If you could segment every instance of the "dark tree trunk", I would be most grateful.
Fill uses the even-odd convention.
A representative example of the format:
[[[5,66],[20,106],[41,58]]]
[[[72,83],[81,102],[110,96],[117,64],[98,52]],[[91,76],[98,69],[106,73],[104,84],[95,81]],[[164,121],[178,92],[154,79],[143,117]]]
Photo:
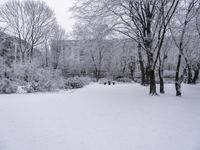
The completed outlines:
[[[142,60],[139,60],[141,73],[141,85],[146,85],[147,83],[146,82],[145,73],[144,64]]]
[[[194,72],[194,76],[192,82],[194,84],[196,84],[196,82],[199,78],[199,69],[196,69]]]
[[[134,82],[134,70],[130,70],[131,78]]]
[[[100,73],[98,69],[95,69],[94,73],[95,75],[96,81],[98,82],[100,78]]]
[[[33,49],[34,49],[33,45],[31,45],[30,54],[30,62],[32,62],[33,58]]]
[[[24,51],[20,53],[22,53],[22,62],[24,65],[25,61],[25,52]]]
[[[146,85],[149,85],[150,83],[150,79],[148,71],[148,67],[146,67],[145,70],[145,81]]]
[[[123,66],[122,71],[123,77],[125,74],[126,68],[126,64],[125,66]]]
[[[160,77],[160,93],[163,94],[165,93],[164,88],[164,82],[162,77]]]
[[[188,77],[187,82],[188,84],[192,84],[192,72],[191,68],[189,64],[187,64]]]
[[[143,61],[141,51],[141,45],[142,44],[138,43],[138,54],[140,67],[141,75],[141,85],[146,85],[147,84],[146,81],[145,74],[145,70]]]
[[[153,68],[153,54],[152,53],[148,53],[148,74],[150,82],[150,95],[157,95],[156,88],[155,73],[154,69]]]
[[[160,87],[160,93],[164,94],[165,93],[164,88],[164,84],[163,75],[163,71],[160,66],[158,72],[159,73]]]
[[[48,56],[46,56],[45,63],[46,63],[46,67],[48,67]]]
[[[178,61],[176,70],[175,83],[176,92],[176,96],[181,96],[181,83],[179,79],[180,68],[181,60],[181,54],[179,54],[178,57]]]
[[[101,79],[101,70],[98,70],[98,80]]]
[[[149,71],[150,85],[150,95],[157,95],[156,88],[155,75],[155,73],[153,69],[150,69]]]
[[[48,51],[47,44],[45,44],[45,64],[47,68],[49,66],[48,62],[49,64],[48,59]]]
[[[164,71],[163,70],[164,66],[165,56],[163,58],[163,63],[160,57],[159,55],[159,66],[158,70],[160,85],[160,93],[164,94],[165,93],[164,89],[164,85],[163,74]]]

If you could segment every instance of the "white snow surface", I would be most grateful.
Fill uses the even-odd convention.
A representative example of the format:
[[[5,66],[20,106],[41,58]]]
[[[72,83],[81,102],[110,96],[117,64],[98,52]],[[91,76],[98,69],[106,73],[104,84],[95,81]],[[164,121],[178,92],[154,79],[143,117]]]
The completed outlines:
[[[173,83],[166,85],[166,94],[158,96],[148,96],[148,87],[143,87],[137,84],[120,84],[113,86],[108,86],[97,84],[92,84],[81,89],[69,91],[64,91],[56,93],[23,94],[5,95],[0,95],[0,150],[200,150],[200,85],[183,85],[182,89],[183,93],[183,97],[176,97]]]

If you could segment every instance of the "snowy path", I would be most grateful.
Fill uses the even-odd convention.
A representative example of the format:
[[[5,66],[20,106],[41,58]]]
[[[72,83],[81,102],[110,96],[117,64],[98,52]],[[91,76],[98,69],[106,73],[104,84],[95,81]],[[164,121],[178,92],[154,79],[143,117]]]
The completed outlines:
[[[136,84],[129,84],[112,86],[108,87],[103,85],[93,84],[81,89],[72,91],[49,94],[3,95],[0,95],[0,150],[200,150],[200,85],[192,86],[185,85],[183,88],[184,94],[182,98],[178,98],[174,96],[174,85],[167,85],[167,94],[163,96],[152,97],[148,96],[148,88],[140,86]]]

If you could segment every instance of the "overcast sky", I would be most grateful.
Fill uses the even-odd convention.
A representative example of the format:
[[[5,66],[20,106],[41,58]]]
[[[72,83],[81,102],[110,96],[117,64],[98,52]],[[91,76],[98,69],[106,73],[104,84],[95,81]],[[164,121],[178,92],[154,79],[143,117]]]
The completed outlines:
[[[58,22],[64,29],[68,32],[72,31],[73,21],[74,20],[70,19],[72,15],[69,11],[69,8],[73,6],[72,5],[74,1],[75,0],[43,0],[55,11]]]
[[[42,0],[44,1],[55,11],[58,23],[68,32],[72,31],[73,22],[75,22],[71,19],[70,19],[72,15],[69,11],[69,8],[73,6],[72,5],[74,1],[75,0]],[[6,1],[9,1],[7,0],[0,0],[0,4],[1,4]]]

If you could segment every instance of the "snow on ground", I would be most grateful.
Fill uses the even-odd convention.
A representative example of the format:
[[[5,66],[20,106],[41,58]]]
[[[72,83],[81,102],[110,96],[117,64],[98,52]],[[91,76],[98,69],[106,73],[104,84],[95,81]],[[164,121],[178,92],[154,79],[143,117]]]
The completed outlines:
[[[81,89],[64,92],[44,94],[28,94],[0,95],[0,150],[200,150],[200,85],[183,85],[183,97],[175,97],[174,85],[167,85],[166,89],[167,94],[162,96],[152,97],[148,95],[148,87],[143,87],[137,84],[121,84],[113,86],[106,86],[97,84],[93,84]]]

